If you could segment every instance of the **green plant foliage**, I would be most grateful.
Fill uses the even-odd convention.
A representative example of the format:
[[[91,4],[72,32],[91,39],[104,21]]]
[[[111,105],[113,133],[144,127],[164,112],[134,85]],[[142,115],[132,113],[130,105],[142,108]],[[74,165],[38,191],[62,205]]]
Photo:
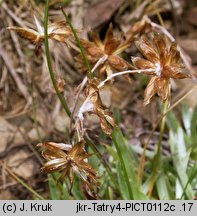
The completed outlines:
[[[192,183],[196,176],[190,170],[192,166],[194,168],[195,165],[190,165],[191,160],[194,159],[196,145],[195,144],[196,140],[194,138],[196,135],[196,107],[194,110],[193,115],[189,108],[185,105],[183,105],[182,110],[183,123],[185,128],[183,128],[176,118],[172,112],[168,114],[168,125],[170,130],[169,133],[169,141],[171,153],[172,155],[173,167],[176,173],[175,178],[176,176],[175,191],[175,198],[178,199],[183,198],[183,194],[185,199],[193,199],[195,194],[194,193],[193,187],[196,187]]]
[[[127,187],[129,194],[129,199],[134,199],[143,200],[148,198],[143,194],[139,183],[137,179],[136,172],[136,171],[133,165],[133,160],[132,160],[130,152],[128,148],[128,144],[127,144],[123,135],[122,134],[121,130],[119,128],[115,128],[112,134],[112,139],[116,148],[119,159],[119,161],[121,169],[118,170],[122,172],[118,174],[121,176],[124,176],[124,180],[127,186]]]

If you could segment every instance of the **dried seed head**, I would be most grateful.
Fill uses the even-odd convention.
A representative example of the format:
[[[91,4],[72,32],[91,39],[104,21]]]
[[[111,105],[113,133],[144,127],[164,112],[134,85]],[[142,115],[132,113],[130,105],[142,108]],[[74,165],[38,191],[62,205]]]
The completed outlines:
[[[131,58],[135,66],[140,69],[146,69],[150,68],[156,71],[150,73],[151,75],[155,75],[150,81],[144,93],[145,98],[144,100],[144,104],[147,105],[155,94],[157,93],[160,98],[164,101],[169,97],[170,82],[170,78],[177,79],[181,79],[190,77],[190,75],[183,72],[184,67],[180,62],[180,54],[177,48],[176,43],[172,43],[163,36],[159,34],[154,34],[153,39],[149,40],[146,36],[142,36],[136,43],[137,48],[141,51],[142,55],[146,58],[138,58],[140,57]]]
[[[51,142],[40,144],[39,145],[39,146],[45,148],[42,152],[42,156],[48,161],[43,165],[42,170],[43,171],[47,173],[51,173],[56,171],[60,171],[61,175],[59,180],[64,180],[64,178],[68,177],[72,186],[74,179],[74,174],[78,175],[90,190],[93,190],[94,186],[98,186],[98,180],[97,182],[98,177],[96,175],[96,170],[87,162],[87,158],[91,156],[91,154],[86,153],[85,148],[85,143],[86,142],[82,141],[77,143],[73,146],[69,146],[69,149],[67,145],[68,144],[60,144]]]

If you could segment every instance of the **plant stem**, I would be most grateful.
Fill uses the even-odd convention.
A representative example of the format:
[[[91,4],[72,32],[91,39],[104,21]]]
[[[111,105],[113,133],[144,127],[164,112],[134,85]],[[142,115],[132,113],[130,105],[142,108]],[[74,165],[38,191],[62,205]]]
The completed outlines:
[[[127,185],[130,198],[131,199],[133,199],[133,195],[131,186],[131,182],[130,182],[126,167],[125,162],[123,158],[123,155],[120,148],[119,147],[118,143],[117,142],[113,137],[113,134],[112,136],[115,147],[117,151],[118,156],[123,170],[124,179],[126,180],[126,185]]]
[[[168,93],[168,97],[164,104],[163,112],[162,117],[162,120],[160,128],[160,133],[159,140],[157,146],[157,152],[154,158],[153,163],[153,172],[150,183],[149,187],[148,196],[151,197],[155,183],[156,178],[159,168],[161,168],[162,156],[162,144],[163,136],[166,120],[166,115],[163,115],[167,111],[169,104],[170,92],[171,88],[169,85]],[[161,19],[162,21],[162,18]]]
[[[154,187],[156,176],[157,176],[157,172],[159,169],[161,165],[162,153],[162,144],[164,129],[165,128],[166,116],[163,116],[160,128],[160,133],[159,140],[157,146],[157,152],[153,161],[153,173],[152,175],[148,194],[150,198],[151,195]],[[169,100],[167,99],[164,104],[163,115],[166,112],[169,105]]]
[[[83,57],[85,63],[88,70],[88,73],[91,79],[92,78],[94,77],[93,71],[92,73],[91,67],[85,53],[83,46],[82,46],[79,38],[76,32],[76,31],[73,26],[69,18],[66,14],[62,8],[62,12],[65,17],[65,18],[67,22],[70,27],[73,34],[80,49],[82,57]]]
[[[166,120],[166,115],[161,115],[163,116],[162,119],[160,129],[159,140],[157,144],[157,152],[154,158],[153,163],[153,172],[150,183],[149,187],[148,196],[151,197],[152,193],[154,188],[155,182],[159,168],[161,168],[162,156],[162,144],[163,136]],[[169,85],[168,93],[168,97],[164,104],[163,112],[161,113],[165,114],[169,106],[169,102],[170,94],[171,87]]]
[[[162,26],[165,28],[164,22],[161,16],[160,12],[156,11],[158,12],[156,14],[158,18],[161,25]]]
[[[53,70],[52,65],[50,53],[49,49],[48,36],[48,17],[49,1],[51,0],[47,0],[46,2],[45,9],[44,27],[45,41],[45,45],[46,57],[49,71],[51,80],[54,88],[59,99],[65,111],[70,118],[71,114],[71,113],[69,109],[66,101],[62,93],[59,92],[57,84]]]

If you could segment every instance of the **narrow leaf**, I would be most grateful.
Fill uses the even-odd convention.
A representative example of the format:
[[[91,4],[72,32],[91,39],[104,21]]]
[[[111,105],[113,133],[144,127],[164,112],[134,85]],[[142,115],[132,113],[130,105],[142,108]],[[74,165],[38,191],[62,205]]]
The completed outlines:
[[[125,140],[124,136],[123,136],[121,131],[119,128],[115,128],[112,134],[112,139],[116,148],[118,155],[121,168],[124,175],[124,181],[126,182],[129,194],[130,199],[136,199],[140,200],[147,199],[147,198],[142,192],[139,183],[137,179],[136,172],[133,165],[134,163],[131,157],[130,151],[129,150],[128,145]]]

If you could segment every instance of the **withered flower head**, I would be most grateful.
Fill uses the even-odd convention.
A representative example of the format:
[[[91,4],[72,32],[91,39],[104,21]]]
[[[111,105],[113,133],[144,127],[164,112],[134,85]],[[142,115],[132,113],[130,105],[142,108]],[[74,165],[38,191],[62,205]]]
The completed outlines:
[[[180,62],[180,54],[178,50],[177,51],[177,46],[175,42],[170,42],[165,38],[161,35],[155,34],[152,40],[148,40],[147,36],[142,36],[139,41],[136,42],[136,45],[141,52],[145,58],[135,57],[132,60],[135,66],[139,69],[153,69],[152,73],[149,74],[155,75],[151,79],[146,88],[144,94],[145,99],[144,100],[144,104],[147,105],[150,101],[153,96],[157,93],[160,98],[164,101],[169,98],[170,82],[170,78],[177,79],[181,79],[190,77],[190,75],[183,73],[184,66]]]
[[[18,27],[12,26],[14,27],[9,27],[6,29],[16,31],[20,36],[28,40],[32,43],[35,44],[35,49],[36,53],[40,53],[41,49],[41,45],[44,40],[44,28],[40,23],[36,17],[34,15],[34,19],[36,24],[37,30],[26,28]],[[66,43],[67,39],[72,35],[72,32],[65,21],[60,21],[50,24],[48,27],[48,35],[49,39],[51,39],[62,42]]]
[[[77,143],[73,146],[69,146],[65,144],[61,143],[60,144],[51,142],[39,144],[39,146],[45,148],[42,153],[43,157],[48,161],[43,165],[42,170],[43,171],[47,173],[51,173],[56,171],[60,171],[61,173],[60,180],[62,180],[66,177],[68,177],[72,186],[74,179],[74,174],[75,174],[80,177],[85,184],[91,189],[92,189],[92,184],[96,186],[97,185],[98,185],[96,173],[96,170],[87,162],[87,158],[91,156],[91,154],[86,153],[84,147],[85,142],[83,141]]]
[[[99,75],[102,76],[105,72],[108,76],[113,73],[111,72],[114,70],[120,71],[122,70],[126,70],[132,67],[129,63],[119,56],[119,54],[123,52],[128,46],[122,44],[119,38],[114,36],[113,31],[113,27],[111,23],[106,34],[104,41],[102,42],[99,37],[95,32],[92,32],[92,37],[93,41],[91,42],[81,38],[81,42],[85,50],[88,60],[91,65],[95,65],[98,60],[105,56],[107,57],[106,60],[105,64],[101,67],[100,66]],[[87,71],[87,69],[81,54],[80,54],[75,58],[77,62],[76,66],[83,72]]]
[[[98,86],[98,80],[95,78],[91,80],[90,79],[86,90],[86,94],[88,98],[89,97],[93,105],[94,113],[99,117],[102,130],[108,135],[111,135],[112,131],[116,124],[111,112],[103,105],[100,96]]]

